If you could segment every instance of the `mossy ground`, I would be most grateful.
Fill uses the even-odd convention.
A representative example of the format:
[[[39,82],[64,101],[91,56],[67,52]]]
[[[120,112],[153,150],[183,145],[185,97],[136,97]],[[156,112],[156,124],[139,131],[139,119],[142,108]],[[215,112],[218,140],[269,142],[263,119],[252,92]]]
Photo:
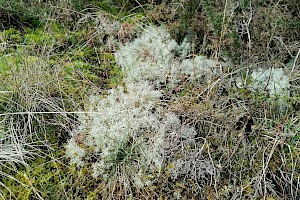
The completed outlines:
[[[300,195],[299,187],[300,173],[300,135],[299,50],[300,32],[297,0],[283,1],[222,1],[207,0],[163,1],[110,1],[61,1],[56,4],[49,1],[33,1],[29,4],[24,1],[0,1],[1,30],[0,35],[0,105],[1,133],[19,133],[18,137],[26,138],[31,157],[26,160],[27,165],[0,160],[0,198],[5,199],[127,199],[167,199],[176,197],[186,199],[298,199]],[[118,178],[118,173],[110,180],[93,179],[91,166],[86,166],[80,169],[69,165],[64,146],[70,137],[69,133],[75,128],[78,122],[74,111],[83,110],[90,95],[95,94],[105,95],[107,90],[122,84],[122,70],[115,64],[114,55],[115,48],[106,44],[108,35],[99,32],[94,16],[104,11],[114,20],[121,21],[122,32],[116,34],[114,39],[126,42],[131,40],[139,34],[137,30],[149,22],[166,25],[179,43],[187,36],[192,40],[194,54],[201,54],[219,60],[232,60],[234,64],[222,70],[224,76],[212,79],[210,85],[195,85],[186,82],[181,92],[173,92],[168,100],[169,109],[181,117],[182,122],[195,126],[198,132],[199,144],[203,144],[202,156],[214,163],[215,170],[214,175],[205,175],[196,180],[180,177],[176,180],[171,179],[166,168],[149,178],[157,180],[154,186],[133,190],[129,195]],[[224,77],[239,75],[245,78],[246,85],[251,82],[248,71],[258,64],[268,66],[283,67],[291,72],[291,97],[286,97],[284,105],[274,97],[270,98],[267,93],[250,91],[248,87],[238,88]]]

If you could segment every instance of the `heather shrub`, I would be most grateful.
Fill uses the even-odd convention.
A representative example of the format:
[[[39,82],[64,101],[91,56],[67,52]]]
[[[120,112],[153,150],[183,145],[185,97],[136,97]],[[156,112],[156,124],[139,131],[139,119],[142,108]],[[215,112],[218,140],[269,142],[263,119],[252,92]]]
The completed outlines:
[[[33,27],[37,28],[44,24],[50,21],[62,22],[66,25],[70,25],[74,24],[74,19],[78,21],[78,18],[82,16],[77,13],[87,7],[90,1],[76,0],[71,0],[51,1],[47,0],[43,1],[37,0],[28,1],[18,0],[0,0],[0,15],[2,19],[0,23],[2,27],[0,28],[9,27],[14,27],[22,29],[26,27]]]

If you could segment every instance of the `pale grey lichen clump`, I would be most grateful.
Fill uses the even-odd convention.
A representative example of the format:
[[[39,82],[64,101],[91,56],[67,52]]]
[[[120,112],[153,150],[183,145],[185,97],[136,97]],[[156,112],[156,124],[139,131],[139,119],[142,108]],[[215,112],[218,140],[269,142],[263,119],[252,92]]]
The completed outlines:
[[[209,75],[214,74],[222,63],[208,59],[203,56],[195,56],[191,59],[183,59],[191,50],[191,46],[186,38],[180,46],[175,40],[173,40],[167,30],[162,27],[148,27],[141,36],[132,42],[121,47],[119,51],[115,54],[117,63],[121,66],[126,75],[125,80],[127,82],[139,82],[145,80],[151,81],[154,85],[165,84],[174,85],[179,81],[178,77],[182,75],[186,75],[190,77],[190,81],[196,80],[197,81],[201,80]],[[180,54],[178,59],[176,55]]]
[[[108,177],[111,172],[117,165],[121,165],[127,163],[126,165],[132,172],[132,178],[138,187],[151,183],[147,180],[145,174],[152,173],[156,170],[160,170],[163,165],[165,154],[169,154],[168,149],[170,150],[172,145],[178,145],[178,141],[184,141],[187,145],[195,140],[192,140],[196,134],[194,128],[182,124],[176,115],[173,113],[163,111],[159,103],[160,91],[154,90],[152,86],[145,82],[142,84],[128,84],[126,92],[122,87],[110,90],[108,96],[102,99],[93,98],[90,109],[85,114],[79,115],[81,124],[73,135],[72,139],[70,139],[67,146],[67,154],[71,159],[71,163],[77,163],[78,166],[83,165],[88,154],[96,155],[99,159],[93,165],[93,177]],[[74,138],[80,137],[85,134],[82,143],[83,149],[76,143]],[[176,134],[176,141],[168,141],[166,138]],[[176,168],[173,168],[174,173],[178,174]],[[91,150],[93,152],[85,152]]]
[[[182,61],[180,65],[181,73],[190,76],[192,80],[201,81],[209,80],[213,75],[217,74],[220,67],[220,65],[226,66],[225,65],[225,63],[218,62],[207,58],[203,56],[195,56],[195,58],[193,59],[185,59]]]
[[[101,99],[93,110],[97,113],[88,114],[89,123],[84,125],[89,129],[85,145],[94,147],[94,151],[101,157],[100,164],[98,162],[94,168],[99,173],[94,173],[95,177],[107,173],[104,169],[99,166],[112,165],[119,159],[127,159],[126,156],[130,157],[134,154],[141,159],[143,158],[142,152],[138,153],[139,149],[144,149],[141,151],[146,151],[150,148],[152,151],[144,160],[143,164],[148,166],[152,162],[155,166],[159,167],[161,162],[159,148],[155,148],[155,145],[159,145],[159,141],[163,133],[160,130],[160,120],[158,117],[157,113],[152,113],[152,110],[158,107],[158,98],[161,92],[153,90],[146,82],[142,85],[135,85],[131,84],[126,87],[128,92],[124,92],[122,88],[110,90],[107,98]],[[125,158],[118,158],[119,151],[123,151]],[[153,144],[149,143],[150,139],[146,141],[148,137],[154,140]]]
[[[289,79],[287,75],[285,75],[284,70],[281,68],[273,69],[275,68],[270,68],[266,70],[259,68],[258,70],[254,71],[251,75],[253,79],[252,83],[253,89],[260,90],[264,88],[268,90],[271,97],[279,96],[282,97],[286,97],[290,95],[289,90],[290,86],[289,81]]]
[[[148,27],[150,28],[146,29],[142,35],[131,43],[129,43],[121,48],[115,55],[117,63],[120,65],[125,73],[125,82],[141,82],[145,80],[150,80],[154,82],[154,84],[164,83],[167,76],[175,76],[177,72],[176,67],[176,63],[174,63],[174,55],[173,53],[178,46],[175,40],[172,40],[170,36],[164,28]]]
[[[289,90],[290,88],[289,77],[287,76],[282,68],[267,68],[269,69],[258,68],[258,69],[253,71],[251,75],[251,80],[249,86],[250,89],[254,92],[263,92],[261,91],[267,90],[269,94],[270,97],[286,97],[290,96],[290,92]],[[237,82],[238,87],[242,87],[242,82],[240,78]]]
[[[186,40],[184,45],[178,45],[170,36],[164,28],[148,27],[141,36],[132,42],[120,48],[116,55],[117,64],[122,67],[125,76],[124,80],[125,86],[109,90],[106,97],[93,96],[84,114],[78,115],[81,125],[72,133],[72,137],[67,146],[67,154],[71,159],[71,163],[85,164],[89,157],[93,156],[97,158],[92,165],[94,177],[109,177],[118,166],[130,171],[129,175],[137,187],[152,184],[147,175],[159,170],[167,163],[173,163],[171,174],[175,177],[183,173],[192,165],[196,168],[195,156],[187,156],[192,152],[187,152],[190,146],[195,146],[195,137],[197,133],[194,128],[183,124],[175,114],[167,110],[165,105],[161,105],[160,100],[163,90],[158,89],[160,84],[177,84],[178,76],[184,74],[198,79],[211,72],[216,63],[203,57],[199,56],[192,60],[188,59],[177,59],[174,54],[179,50],[183,57],[187,52],[189,47]],[[207,169],[213,167],[210,165]]]
[[[91,105],[88,109],[87,113],[79,115],[81,123],[82,122],[74,136],[83,132],[87,132],[84,139],[83,144],[84,146],[93,147],[93,151],[101,157],[101,161],[106,160],[107,162],[116,160],[118,149],[124,149],[128,148],[127,145],[135,146],[127,142],[132,139],[132,143],[144,143],[141,138],[145,137],[145,133],[156,135],[159,131],[159,120],[156,115],[152,113],[152,109],[156,108],[158,103],[158,97],[160,96],[160,92],[152,89],[150,85],[146,83],[139,85],[128,84],[126,93],[122,87],[110,90],[106,98],[99,98],[93,97],[91,101]],[[71,139],[67,147],[68,154],[72,154],[72,162],[74,163],[81,159],[83,154],[81,153],[83,149],[74,148],[71,147],[75,145]]]

